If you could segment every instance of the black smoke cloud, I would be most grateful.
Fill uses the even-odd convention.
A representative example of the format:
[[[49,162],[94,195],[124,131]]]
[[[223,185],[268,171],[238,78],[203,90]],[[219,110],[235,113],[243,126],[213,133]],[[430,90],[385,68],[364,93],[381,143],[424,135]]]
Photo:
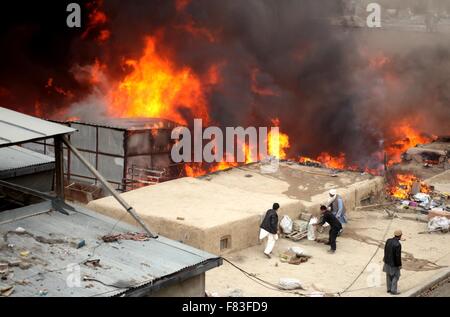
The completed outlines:
[[[450,78],[449,66],[450,48],[444,39],[446,35],[418,33],[410,40],[410,33],[342,28],[331,23],[344,14],[344,1],[328,0],[193,0],[181,11],[177,11],[176,2],[171,0],[104,0],[104,2],[82,2],[84,8],[87,3],[95,3],[106,13],[108,20],[105,26],[112,32],[109,40],[101,43],[95,40],[95,29],[87,38],[81,39],[84,30],[71,30],[65,27],[65,2],[50,3],[51,11],[42,9],[42,1],[25,10],[31,12],[20,19],[12,18],[3,21],[0,35],[1,51],[0,101],[7,106],[33,113],[35,101],[39,100],[44,108],[44,114],[57,113],[71,105],[79,106],[89,99],[90,111],[96,111],[92,96],[92,88],[76,80],[73,73],[74,65],[90,65],[97,59],[108,65],[109,77],[122,78],[129,70],[122,68],[124,57],[138,58],[144,46],[144,36],[162,32],[162,44],[169,49],[178,65],[191,67],[197,74],[204,74],[212,64],[220,64],[220,83],[208,91],[207,98],[213,123],[223,126],[269,126],[272,118],[279,118],[282,132],[288,133],[292,146],[290,154],[315,156],[324,150],[333,154],[345,153],[351,161],[362,164],[370,163],[370,154],[380,149],[380,141],[389,137],[389,132],[397,121],[414,118],[416,127],[431,133],[442,134],[449,132],[450,111],[448,106]],[[44,87],[50,76],[56,84],[73,93],[73,97],[62,96]],[[197,28],[206,29],[215,36],[213,41],[200,34],[192,35],[182,26],[192,22]],[[377,68],[370,67],[370,58],[380,54],[387,55],[389,62]],[[266,94],[254,90],[255,85],[273,93]],[[83,26],[89,20],[84,9]],[[402,83],[397,88],[392,80]]]

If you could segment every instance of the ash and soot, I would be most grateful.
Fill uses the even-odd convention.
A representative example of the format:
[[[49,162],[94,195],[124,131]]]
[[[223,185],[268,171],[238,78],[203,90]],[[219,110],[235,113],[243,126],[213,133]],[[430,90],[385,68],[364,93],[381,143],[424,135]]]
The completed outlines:
[[[225,1],[213,0],[99,0],[78,2],[82,8],[82,27],[76,30],[65,27],[67,1],[59,1],[49,10],[38,3],[29,4],[26,8],[12,4],[12,9],[26,16],[21,19],[6,17],[1,21],[1,59],[0,98],[2,105],[24,112],[51,119],[105,122],[112,118],[163,118],[189,127],[195,118],[202,119],[204,124],[222,127],[263,127],[278,126],[281,132],[280,158],[322,165],[332,168],[357,170],[379,173],[384,163],[391,165],[400,162],[402,152],[415,145],[432,141],[436,136],[450,134],[450,43],[445,34],[411,33],[343,27],[331,23],[335,18],[345,15],[344,1],[328,0],[229,0]],[[203,173],[201,166],[189,166],[187,172],[191,177]],[[226,168],[234,164],[220,163],[211,170]]]

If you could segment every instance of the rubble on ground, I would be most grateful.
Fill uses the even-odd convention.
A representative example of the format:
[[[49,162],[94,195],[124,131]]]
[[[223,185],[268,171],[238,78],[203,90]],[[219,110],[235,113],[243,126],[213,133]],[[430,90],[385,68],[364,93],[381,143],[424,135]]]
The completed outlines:
[[[102,236],[101,239],[105,242],[113,242],[121,240],[126,240],[143,241],[147,241],[151,238],[150,237],[147,233],[127,232],[129,233],[119,234],[110,234]]]
[[[450,195],[447,193],[441,193],[433,190],[431,187],[429,193],[424,193],[420,192],[415,194],[411,193],[409,194],[408,199],[398,201],[396,207],[398,211],[407,210],[426,216],[428,221],[427,227],[429,232],[438,232],[436,231],[448,232],[448,222],[450,218]]]
[[[306,254],[304,250],[298,247],[291,247],[286,251],[279,255],[280,261],[280,262],[285,263],[296,265],[307,262],[311,257],[310,255]]]

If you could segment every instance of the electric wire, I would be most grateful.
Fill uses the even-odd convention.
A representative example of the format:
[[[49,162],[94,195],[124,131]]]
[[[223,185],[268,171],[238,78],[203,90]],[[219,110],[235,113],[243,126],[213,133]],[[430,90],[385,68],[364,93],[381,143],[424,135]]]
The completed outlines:
[[[340,296],[345,293],[349,292],[349,290],[356,282],[364,272],[366,269],[378,252],[378,251],[380,248],[380,244],[378,244],[376,249],[375,251],[367,263],[361,271],[357,276],[344,290],[344,291],[336,293]],[[382,241],[385,241],[386,236],[394,219],[394,217],[392,217],[387,227],[383,236]]]

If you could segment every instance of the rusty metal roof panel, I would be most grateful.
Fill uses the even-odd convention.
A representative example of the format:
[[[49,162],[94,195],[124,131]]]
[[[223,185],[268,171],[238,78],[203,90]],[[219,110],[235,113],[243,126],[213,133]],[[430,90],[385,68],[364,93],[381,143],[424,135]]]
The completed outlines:
[[[137,231],[137,228],[77,206],[77,212],[68,216],[51,210],[51,202],[45,202],[38,205],[7,211],[0,214],[0,236],[21,227],[32,235],[8,233],[5,243],[10,244],[12,248],[0,248],[0,257],[4,262],[22,258],[19,252],[30,251],[28,257],[31,267],[26,270],[15,267],[9,267],[15,277],[11,280],[0,281],[0,285],[10,283],[14,285],[14,291],[10,296],[39,296],[41,291],[45,291],[47,296],[79,296],[83,297],[100,296],[136,296],[156,290],[168,281],[203,273],[207,270],[222,264],[222,258],[163,237],[146,241],[122,240],[118,242],[104,243],[98,238],[105,234]],[[78,249],[66,242],[73,240],[85,240],[86,245]],[[99,260],[100,265],[96,267],[85,264],[87,260]],[[27,212],[31,217],[24,218]],[[7,219],[14,220],[9,223]]]
[[[5,108],[0,107],[0,147],[15,145],[26,142],[43,139],[74,132],[76,130],[65,125],[59,124],[28,115]]]

